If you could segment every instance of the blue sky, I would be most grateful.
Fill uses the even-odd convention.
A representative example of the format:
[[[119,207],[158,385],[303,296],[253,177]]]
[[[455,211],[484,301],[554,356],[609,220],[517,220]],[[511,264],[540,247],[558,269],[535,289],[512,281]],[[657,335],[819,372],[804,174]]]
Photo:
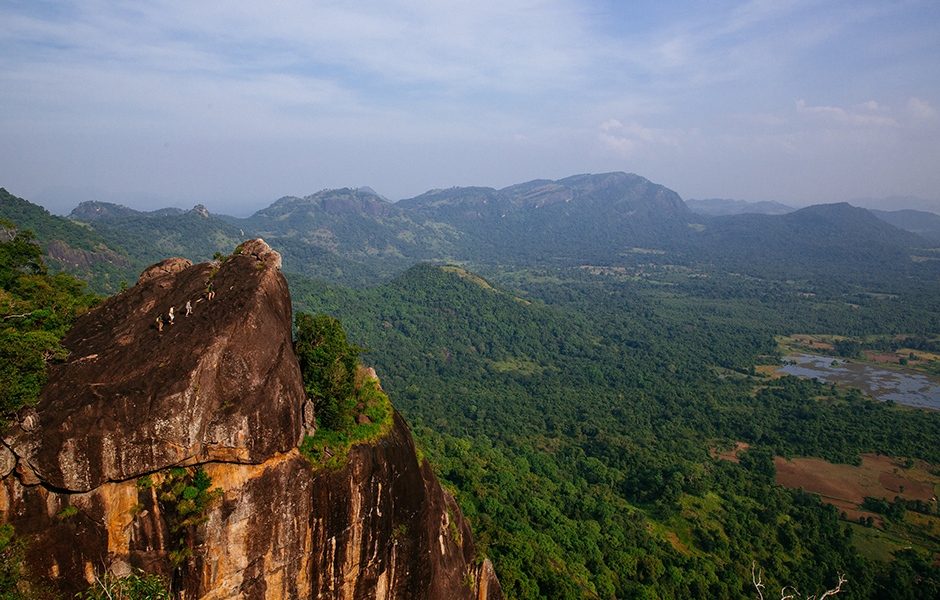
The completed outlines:
[[[64,215],[81,200],[99,199],[141,208],[206,204],[211,211],[245,216],[285,195],[303,196],[327,188],[369,186],[394,201],[435,188],[474,185],[501,187],[537,178],[555,179],[586,172],[631,171],[677,191],[682,197],[773,200],[794,206],[905,194],[940,201],[940,2],[922,1],[817,0],[637,2],[547,0],[217,1],[183,0],[0,0],[0,187]]]

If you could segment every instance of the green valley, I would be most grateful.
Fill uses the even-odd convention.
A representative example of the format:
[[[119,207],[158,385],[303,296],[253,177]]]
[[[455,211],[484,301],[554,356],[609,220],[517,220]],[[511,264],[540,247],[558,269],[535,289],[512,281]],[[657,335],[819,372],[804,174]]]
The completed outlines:
[[[534,181],[498,190],[483,187],[436,190],[394,205],[364,190],[328,190],[303,198],[285,197],[245,220],[180,210],[139,213],[113,205],[87,205],[63,223],[126,258],[127,272],[170,255],[205,261],[240,237],[262,236],[282,257],[294,308],[303,323],[339,324],[362,364],[374,368],[391,403],[409,420],[424,455],[470,519],[481,556],[490,557],[508,598],[753,598],[756,572],[768,589],[791,585],[807,595],[833,589],[841,573],[848,580],[841,591],[847,598],[925,598],[940,595],[940,517],[936,501],[909,502],[902,493],[861,500],[848,510],[800,485],[780,485],[780,460],[811,458],[857,467],[866,455],[883,455],[935,477],[940,473],[940,413],[878,402],[854,389],[773,374],[787,348],[823,350],[843,359],[888,353],[935,374],[940,345],[940,264],[931,243],[849,205],[819,206],[777,215],[706,216],[693,214],[674,192],[635,175],[618,173]],[[81,274],[99,291],[114,292],[114,274],[106,286],[90,268]],[[351,411],[318,416],[351,431]],[[28,222],[45,248],[57,237],[34,222]],[[323,431],[305,450],[331,443]]]

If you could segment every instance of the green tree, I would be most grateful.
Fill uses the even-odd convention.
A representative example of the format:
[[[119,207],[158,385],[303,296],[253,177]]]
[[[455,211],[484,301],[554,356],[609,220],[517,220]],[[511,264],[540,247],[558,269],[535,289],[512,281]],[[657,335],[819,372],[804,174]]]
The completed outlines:
[[[171,600],[172,597],[164,578],[153,574],[147,574],[140,570],[120,578],[107,573],[101,578],[96,578],[95,584],[77,596],[81,600]]]
[[[47,358],[64,358],[65,352],[58,343],[58,335],[45,331],[18,331],[12,328],[0,329],[0,412],[4,413],[11,412],[34,402],[47,379],[46,362]]]
[[[24,540],[15,536],[12,525],[2,525],[0,529],[0,599],[7,600],[16,600],[27,597],[19,590],[19,584],[23,576],[26,545]]]
[[[95,305],[99,300],[96,296],[84,293],[84,283],[64,273],[50,276],[42,259],[42,251],[31,231],[18,231],[7,241],[0,242],[0,415],[7,414],[36,401],[40,390],[46,381],[46,364],[48,360],[65,358],[65,352],[58,342],[71,325],[75,318]],[[0,218],[0,227],[8,232],[16,226]]]
[[[11,240],[0,243],[0,285],[6,290],[21,274],[46,274],[47,270],[42,258],[42,250],[31,231],[27,230],[17,231]],[[0,219],[0,228],[7,230],[15,230],[15,225],[4,219]]]
[[[55,600],[60,597],[53,591],[49,585],[37,579],[26,563],[26,553],[29,545],[24,537],[17,536],[11,524],[0,525],[0,600]]]
[[[320,313],[316,317],[303,313],[297,313],[295,321],[297,330],[294,345],[294,349],[298,359],[303,377],[305,391],[314,403],[320,426],[333,430],[348,429],[353,423],[352,413],[355,407],[355,379],[359,355],[364,349],[349,344],[339,320]]]

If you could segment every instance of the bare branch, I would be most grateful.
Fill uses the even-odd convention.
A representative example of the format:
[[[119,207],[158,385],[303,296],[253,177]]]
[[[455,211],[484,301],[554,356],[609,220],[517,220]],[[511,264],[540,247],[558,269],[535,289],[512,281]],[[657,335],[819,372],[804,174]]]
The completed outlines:
[[[842,573],[838,573],[838,584],[836,587],[826,591],[823,595],[819,597],[819,600],[822,600],[830,596],[833,596],[841,592],[843,584],[847,582],[847,578]],[[812,598],[809,600],[813,600]]]
[[[810,596],[805,600],[823,600],[828,597],[837,595],[843,591],[842,587],[848,580],[842,573],[838,573],[838,583],[836,587],[826,591],[820,596]],[[765,586],[762,581],[762,571],[756,570],[756,562],[752,562],[752,582],[758,593],[759,600],[764,600],[763,591],[762,591]],[[784,586],[780,592],[780,600],[790,600],[802,597],[796,588],[792,586]],[[791,590],[790,594],[786,590]]]
[[[799,597],[800,595],[796,588],[791,586],[786,586],[781,589],[781,600],[788,600]],[[793,593],[789,595],[786,595],[786,591],[788,588],[792,589]]]
[[[4,320],[12,318],[24,318],[29,316],[33,314],[34,311],[30,311],[30,312],[22,314],[14,315],[8,315],[3,317],[3,321]]]
[[[760,600],[764,600],[762,592],[762,589],[764,586],[761,580],[762,571],[755,572],[756,566],[756,562],[752,561],[752,581],[754,585],[758,592]]]

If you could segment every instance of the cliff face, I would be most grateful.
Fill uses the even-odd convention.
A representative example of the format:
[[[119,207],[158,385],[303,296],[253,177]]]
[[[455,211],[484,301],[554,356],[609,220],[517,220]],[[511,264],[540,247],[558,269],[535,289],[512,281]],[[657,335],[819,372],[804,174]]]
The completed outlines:
[[[291,305],[286,283],[279,272],[280,257],[258,239],[245,243],[222,265],[171,259],[144,271],[136,286],[112,298],[81,319],[63,342],[70,353],[68,361],[52,368],[39,405],[18,415],[18,423],[4,434],[0,455],[0,509],[5,520],[30,541],[28,562],[67,595],[82,589],[107,570],[122,576],[135,568],[166,575],[182,598],[502,598],[502,594],[489,562],[477,560],[470,530],[452,498],[439,485],[427,464],[418,464],[410,433],[397,413],[392,431],[377,441],[352,448],[347,464],[336,472],[316,471],[296,448],[312,424],[311,404],[306,401],[291,343]],[[212,500],[198,506],[199,498],[198,468],[211,478]],[[170,324],[167,313],[171,305],[177,314]],[[194,309],[186,316],[187,300]]]

